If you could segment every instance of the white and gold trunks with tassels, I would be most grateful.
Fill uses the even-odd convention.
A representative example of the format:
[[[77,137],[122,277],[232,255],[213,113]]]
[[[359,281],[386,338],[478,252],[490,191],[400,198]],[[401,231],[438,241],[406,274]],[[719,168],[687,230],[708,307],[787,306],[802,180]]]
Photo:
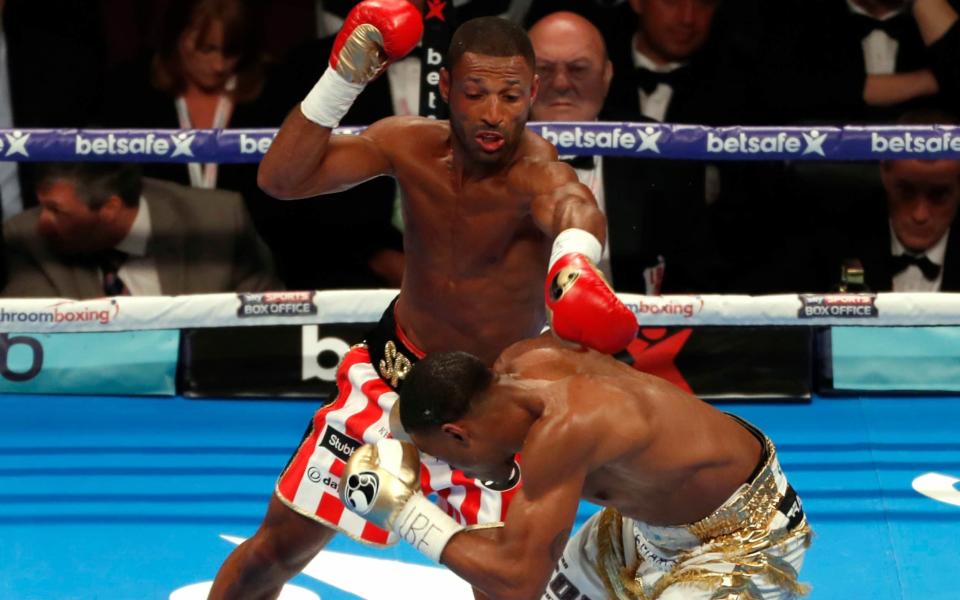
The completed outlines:
[[[743,423],[765,444],[765,451],[755,475],[709,516],[693,524],[680,526],[654,526],[622,516],[618,511],[608,508],[596,514],[570,539],[543,596],[547,600],[600,600],[604,598],[620,600],[784,600],[804,596],[810,588],[798,582],[798,574],[812,535],[799,499],[783,474],[772,442],[749,424]]]

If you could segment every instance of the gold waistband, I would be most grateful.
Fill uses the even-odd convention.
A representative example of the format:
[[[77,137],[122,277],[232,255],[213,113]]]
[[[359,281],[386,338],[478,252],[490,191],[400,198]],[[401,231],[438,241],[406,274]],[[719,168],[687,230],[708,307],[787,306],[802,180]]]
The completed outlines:
[[[766,533],[769,525],[783,496],[778,489],[778,477],[783,477],[779,467],[774,446],[768,438],[764,438],[766,461],[752,481],[711,514],[687,527],[688,531],[694,535],[703,543],[738,532],[742,534],[746,530]]]
[[[604,509],[599,521],[597,536],[598,555],[596,569],[607,590],[609,598],[620,600],[655,600],[671,585],[687,582],[698,584],[707,589],[717,590],[716,598],[761,599],[753,581],[754,577],[763,577],[773,584],[798,595],[807,593],[808,587],[797,582],[798,574],[793,567],[770,550],[776,546],[796,540],[808,546],[813,535],[805,519],[792,529],[769,529],[784,495],[778,489],[778,478],[783,478],[773,444],[764,437],[767,453],[767,460],[756,476],[713,513],[690,526],[655,528],[669,536],[669,530],[691,534],[700,540],[700,544],[680,554],[672,569],[659,578],[653,586],[645,586],[638,574],[644,564],[627,565],[624,554],[623,516],[614,509]],[[719,561],[735,565],[731,572],[722,572],[686,564],[689,559],[704,553],[717,553]]]

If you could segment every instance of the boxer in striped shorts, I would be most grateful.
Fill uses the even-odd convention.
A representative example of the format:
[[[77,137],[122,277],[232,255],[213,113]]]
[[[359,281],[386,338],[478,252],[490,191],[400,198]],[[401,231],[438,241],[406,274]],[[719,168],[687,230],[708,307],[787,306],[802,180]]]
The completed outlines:
[[[258,183],[275,198],[304,198],[340,191],[376,176],[394,176],[402,190],[406,265],[400,293],[376,330],[346,356],[337,374],[338,396],[317,413],[301,445],[282,474],[260,529],[229,556],[216,577],[210,598],[274,598],[285,581],[301,570],[338,530],[370,544],[391,544],[392,535],[345,510],[336,493],[345,460],[357,446],[401,433],[389,425],[396,392],[413,363],[426,352],[465,350],[490,364],[513,342],[536,335],[548,320],[557,335],[605,352],[621,351],[636,335],[636,317],[618,300],[597,270],[606,223],[590,190],[578,182],[574,169],[556,160],[556,148],[525,127],[537,87],[532,46],[521,28],[499,18],[470,20],[455,31],[440,79],[441,94],[450,107],[450,121],[395,116],[376,122],[359,135],[330,136],[366,83],[417,45],[422,31],[421,13],[407,0],[365,0],[353,8],[336,40],[328,69],[305,100],[289,114],[260,166]],[[425,491],[435,492],[441,509],[466,526],[501,521],[516,487],[517,472],[483,483],[428,458],[421,473]]]

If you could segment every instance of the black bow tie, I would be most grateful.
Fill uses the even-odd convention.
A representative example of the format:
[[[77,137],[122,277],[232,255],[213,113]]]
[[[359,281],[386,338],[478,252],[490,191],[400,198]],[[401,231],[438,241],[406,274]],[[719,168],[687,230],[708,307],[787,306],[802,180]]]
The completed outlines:
[[[917,266],[921,271],[925,279],[932,281],[938,277],[941,271],[941,266],[934,263],[925,255],[916,256],[907,254],[900,255],[891,257],[891,265],[894,275],[898,274],[905,270],[912,265]]]
[[[653,71],[644,67],[636,67],[634,72],[636,85],[640,88],[647,94],[653,93],[660,84],[664,84],[676,89],[678,85],[682,85],[689,76],[690,70],[686,67],[681,67],[668,72]]]
[[[570,165],[575,169],[584,170],[591,170],[595,169],[595,161],[593,156],[585,155],[583,156],[576,156],[562,157],[560,160]]]
[[[876,30],[881,30],[895,40],[902,40],[907,33],[911,25],[906,15],[902,13],[888,19],[881,20],[857,13],[852,13],[851,16],[853,25],[857,32],[859,39],[863,39]]]

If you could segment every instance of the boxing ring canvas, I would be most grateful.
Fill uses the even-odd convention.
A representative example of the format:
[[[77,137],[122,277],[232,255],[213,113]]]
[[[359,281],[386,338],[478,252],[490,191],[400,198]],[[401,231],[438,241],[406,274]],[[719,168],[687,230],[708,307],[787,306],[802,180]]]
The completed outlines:
[[[275,478],[316,406],[308,401],[187,400],[180,398],[3,395],[0,404],[0,599],[86,598],[129,599],[203,598],[205,587],[235,543],[252,534],[260,522]],[[724,404],[720,407],[750,420],[767,432],[778,445],[783,466],[803,500],[816,535],[800,578],[813,584],[812,598],[899,600],[956,599],[960,594],[956,580],[960,552],[960,397],[855,397],[814,398],[811,404]],[[339,536],[281,597],[326,599],[470,598],[468,588],[447,571],[430,566],[418,553],[402,544],[383,551],[365,547]],[[578,520],[582,521],[596,509],[583,503]]]

